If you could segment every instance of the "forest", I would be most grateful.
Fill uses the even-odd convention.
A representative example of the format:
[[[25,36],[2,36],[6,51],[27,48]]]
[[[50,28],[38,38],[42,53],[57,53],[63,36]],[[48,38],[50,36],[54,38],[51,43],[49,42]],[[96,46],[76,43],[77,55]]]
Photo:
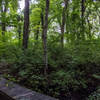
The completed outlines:
[[[4,77],[21,85],[40,93],[51,96],[60,100],[100,100],[100,1],[98,0],[0,0],[0,76],[2,73],[3,77]],[[22,2],[24,2],[24,5],[22,9]]]

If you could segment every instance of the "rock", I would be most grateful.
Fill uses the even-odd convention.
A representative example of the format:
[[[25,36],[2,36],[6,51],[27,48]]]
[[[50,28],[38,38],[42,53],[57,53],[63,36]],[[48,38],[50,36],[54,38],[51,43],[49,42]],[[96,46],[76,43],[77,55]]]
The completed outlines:
[[[9,81],[3,78],[1,78],[0,81],[0,91],[1,91],[13,99],[18,100],[57,100],[57,99],[44,95],[31,90],[24,87],[22,87],[19,85]]]

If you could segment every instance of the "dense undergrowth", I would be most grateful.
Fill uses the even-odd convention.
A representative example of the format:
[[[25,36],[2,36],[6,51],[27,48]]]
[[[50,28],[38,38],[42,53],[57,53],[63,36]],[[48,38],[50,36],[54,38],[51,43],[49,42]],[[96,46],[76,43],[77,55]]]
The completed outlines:
[[[37,46],[35,45],[31,46],[25,51],[24,51],[16,45],[16,47],[14,43],[13,44],[4,42],[6,43],[0,43],[0,62],[3,63],[7,63],[9,66],[9,73],[4,75],[7,77],[10,77],[11,80],[16,80],[22,85],[24,85],[38,92],[47,94],[51,96],[59,98],[61,97],[65,98],[69,98],[74,97],[79,98],[79,100],[85,100],[86,97],[88,97],[88,95],[95,91],[100,84],[100,80],[98,79],[100,72],[100,49],[99,40],[91,40],[93,41],[88,41],[77,43],[66,45],[66,47],[62,49],[60,48],[59,44],[53,43],[54,44],[48,43],[48,67],[49,65],[48,74],[48,81],[45,77],[44,73],[43,54],[42,48],[41,46],[37,44]],[[91,100],[98,100],[96,99],[88,99]]]
[[[100,100],[99,92],[98,91],[98,87],[100,87],[100,14],[100,0],[0,0],[0,74],[3,74],[5,77],[35,91],[55,97],[61,100]]]

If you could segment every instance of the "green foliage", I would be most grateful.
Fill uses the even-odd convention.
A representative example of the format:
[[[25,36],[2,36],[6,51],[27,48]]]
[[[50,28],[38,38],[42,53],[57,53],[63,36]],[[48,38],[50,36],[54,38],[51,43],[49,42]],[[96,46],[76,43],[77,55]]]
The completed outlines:
[[[53,44],[49,43],[48,53],[49,69],[48,75],[49,79],[49,85],[45,78],[44,73],[43,55],[43,53],[40,45],[39,44],[37,48],[34,44],[33,48],[30,47],[30,48],[23,52],[23,50],[15,45],[16,44],[8,45],[4,45],[1,41],[2,46],[0,46],[1,54],[1,62],[3,58],[4,60],[10,64],[11,64],[10,71],[11,75],[14,75],[21,84],[25,85],[34,90],[39,92],[44,93],[51,95],[55,97],[59,97],[61,92],[61,91],[70,92],[70,94],[73,90],[73,92],[77,91],[82,88],[87,89],[90,82],[93,84],[97,84],[96,83],[92,77],[93,75],[98,73],[99,75],[100,66],[99,68],[100,62],[99,64],[100,60],[98,58],[100,57],[98,49],[99,49],[99,45],[97,44],[90,43],[90,45],[88,42],[80,43],[82,44],[67,45],[67,47],[62,50],[60,46],[55,43]],[[72,91],[69,90],[72,89]]]
[[[100,100],[100,89],[98,89],[98,90],[92,93],[87,99],[88,100]]]
[[[30,33],[28,45],[28,49],[24,50],[22,48],[22,35],[23,20],[24,10],[23,10],[19,12],[18,5],[18,0],[0,0],[0,63],[7,63],[9,67],[9,74],[4,72],[4,76],[8,78],[13,81],[18,82],[21,84],[26,86],[36,91],[53,96],[59,98],[62,94],[66,96],[73,93],[77,93],[79,91],[83,91],[83,88],[84,89],[90,92],[89,87],[93,86],[96,88],[100,85],[98,81],[100,78],[100,31],[100,20],[99,16],[100,10],[100,2],[97,0],[92,1],[90,0],[85,1],[84,25],[84,32],[81,31],[82,25],[81,6],[80,4],[81,0],[69,0],[68,7],[65,14],[66,20],[65,24],[66,28],[64,27],[65,32],[64,35],[64,45],[63,49],[60,45],[61,37],[61,29],[62,19],[64,4],[64,0],[50,0],[49,20],[47,39],[47,49],[48,63],[47,80],[45,75],[44,74],[44,67],[43,54],[42,31],[42,19],[44,22],[45,16],[45,0],[36,0],[37,2],[30,3]],[[96,91],[89,96],[89,100],[99,100],[100,96],[100,93]],[[5,35],[2,35],[3,30],[2,29],[2,23],[5,24]],[[6,12],[2,12],[2,6],[7,7],[7,11]],[[1,4],[4,3],[3,5]]]

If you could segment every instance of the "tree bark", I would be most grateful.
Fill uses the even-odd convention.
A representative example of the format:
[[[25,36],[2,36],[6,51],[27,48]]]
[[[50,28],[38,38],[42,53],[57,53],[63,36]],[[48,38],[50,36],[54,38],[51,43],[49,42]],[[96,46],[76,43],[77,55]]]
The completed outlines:
[[[61,31],[61,46],[63,49],[64,45],[64,30],[66,19],[66,12],[68,4],[68,1],[70,0],[64,0],[64,2],[65,6],[64,6],[62,14],[62,18]]]
[[[49,8],[50,0],[46,0],[46,5],[45,12],[45,16],[44,23],[41,24],[43,24],[43,28],[42,35],[43,43],[44,57],[44,62],[45,66],[44,71],[44,73],[47,77],[48,64],[47,50],[47,34],[48,24],[48,20]],[[42,15],[42,17],[43,17],[43,16]],[[43,19],[42,18],[42,20],[43,20]]]
[[[5,18],[6,20],[6,14],[7,10],[6,5],[3,5],[2,8],[1,13],[2,11],[2,19],[3,19],[1,23],[2,23],[2,27],[1,25],[2,29],[2,36],[6,35],[5,34],[6,28],[6,23]]]
[[[84,19],[85,7],[85,0],[82,0],[81,3],[81,12],[82,24],[81,28],[82,38],[84,39],[85,38],[84,31]]]
[[[29,32],[29,0],[25,0],[25,4],[24,15],[24,24],[23,37],[23,48],[26,49],[28,48],[28,44]]]
[[[36,30],[36,34],[34,35],[36,35],[35,40],[38,40],[39,36],[40,26],[39,28],[40,23],[40,22],[37,24],[38,26]]]
[[[6,26],[5,22],[2,22],[2,36],[5,36]]]
[[[20,23],[21,19],[19,14],[17,19],[18,21],[19,22],[17,27],[18,29],[18,33],[19,43],[21,39],[21,35],[22,27]]]

